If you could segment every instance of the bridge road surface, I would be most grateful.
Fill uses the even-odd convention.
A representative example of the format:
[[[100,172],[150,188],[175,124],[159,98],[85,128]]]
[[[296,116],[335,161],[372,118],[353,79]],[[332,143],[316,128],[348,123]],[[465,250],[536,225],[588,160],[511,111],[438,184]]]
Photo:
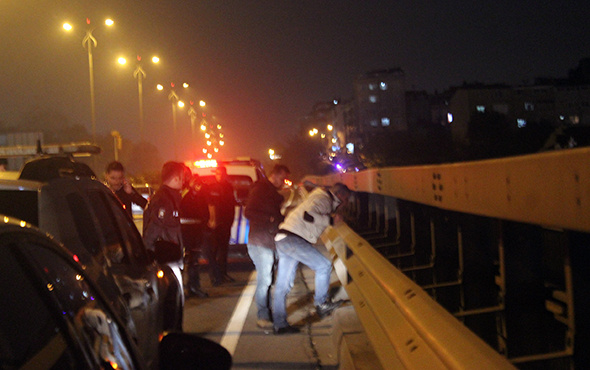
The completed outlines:
[[[338,350],[333,338],[333,326],[335,314],[320,320],[316,314],[313,302],[314,272],[301,264],[295,282],[287,301],[288,319],[291,325],[301,326],[301,333],[279,335],[275,335],[271,329],[264,330],[256,326],[257,310],[253,299],[256,281],[256,273],[253,265],[248,257],[245,248],[239,253],[230,254],[228,274],[234,278],[235,282],[213,287],[206,271],[208,265],[201,268],[201,287],[209,294],[208,298],[191,297],[186,299],[184,315],[184,331],[197,334],[221,344],[233,355],[233,369],[335,369],[339,367]],[[347,299],[346,295],[334,273],[331,280],[331,291],[336,293],[335,299]],[[353,310],[352,306],[345,305],[337,310]]]

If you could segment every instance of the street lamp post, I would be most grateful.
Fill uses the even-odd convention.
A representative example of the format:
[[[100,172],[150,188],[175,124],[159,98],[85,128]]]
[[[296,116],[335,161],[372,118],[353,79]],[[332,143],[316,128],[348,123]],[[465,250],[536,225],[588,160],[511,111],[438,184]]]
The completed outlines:
[[[194,102],[192,99],[190,102],[190,107],[188,111],[188,114],[190,118],[191,126],[191,138],[194,142],[195,140],[195,134],[196,132],[195,127],[197,115],[197,110],[195,110],[194,106]],[[200,108],[204,108],[206,106],[206,102],[202,100],[199,101],[199,106]]]
[[[173,128],[173,136],[174,154],[176,160],[177,158],[177,107],[184,108],[184,102],[180,100],[178,96],[175,91],[175,84],[171,82],[170,94],[169,92],[168,98],[171,103],[172,108]],[[157,88],[159,91],[164,90],[164,86],[158,83]],[[183,82],[183,88],[188,88],[188,84]]]
[[[88,53],[89,75],[90,89],[91,111],[92,138],[93,142],[96,142],[96,127],[95,104],[94,74],[93,63],[93,57],[92,48],[97,46],[97,42],[96,38],[92,34],[95,28],[89,28],[86,32],[82,42],[84,48],[86,48]],[[70,31],[74,28],[68,23],[64,23],[63,27],[66,31]],[[115,23],[110,19],[105,20],[105,25],[111,26]],[[85,22],[90,26],[90,20],[88,17]]]
[[[141,62],[141,56],[137,55],[137,64],[135,69],[133,73],[133,77],[137,80],[138,87],[139,107],[139,121],[140,141],[143,141],[144,137],[144,121],[143,98],[143,79],[145,79],[147,75],[142,67]],[[156,56],[152,57],[152,62],[155,64],[159,63],[160,59]],[[127,63],[125,58],[119,58],[119,63],[123,64]]]

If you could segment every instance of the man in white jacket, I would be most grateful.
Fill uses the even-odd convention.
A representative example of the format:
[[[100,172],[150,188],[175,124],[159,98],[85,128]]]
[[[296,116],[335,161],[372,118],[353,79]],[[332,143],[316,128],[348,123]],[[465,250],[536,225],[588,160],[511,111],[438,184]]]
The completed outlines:
[[[317,314],[321,317],[325,317],[341,304],[338,302],[333,302],[329,299],[328,294],[332,265],[331,261],[313,246],[326,228],[335,221],[340,221],[340,216],[334,213],[337,208],[346,204],[351,194],[350,190],[343,183],[337,183],[329,189],[319,187],[313,190],[305,200],[289,213],[283,223],[279,224],[279,231],[275,238],[278,255],[278,268],[273,303],[274,334],[284,334],[300,332],[299,328],[291,326],[287,323],[286,298],[293,285],[297,267],[300,262],[315,271],[315,291],[314,300]]]

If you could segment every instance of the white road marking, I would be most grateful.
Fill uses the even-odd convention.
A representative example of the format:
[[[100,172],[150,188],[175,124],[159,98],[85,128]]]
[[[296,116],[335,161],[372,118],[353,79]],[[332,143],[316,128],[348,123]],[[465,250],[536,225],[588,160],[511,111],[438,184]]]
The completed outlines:
[[[243,328],[249,309],[254,297],[256,286],[256,271],[253,271],[250,276],[247,284],[244,289],[227,325],[223,336],[221,339],[220,344],[228,350],[232,356],[233,356]]]

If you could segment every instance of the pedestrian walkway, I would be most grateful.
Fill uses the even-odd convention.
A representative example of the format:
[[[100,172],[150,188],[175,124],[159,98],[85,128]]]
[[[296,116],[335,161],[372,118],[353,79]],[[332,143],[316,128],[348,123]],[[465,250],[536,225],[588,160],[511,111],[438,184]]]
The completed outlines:
[[[377,361],[360,326],[353,307],[346,304],[339,308],[330,316],[321,319],[316,315],[313,302],[314,274],[308,267],[300,265],[294,285],[287,299],[288,317],[290,324],[301,328],[301,332],[294,334],[275,335],[271,329],[264,330],[256,326],[256,307],[253,302],[256,274],[251,265],[232,263],[230,274],[236,279],[235,283],[214,287],[203,284],[204,289],[209,292],[210,297],[205,299],[195,298],[188,299],[185,306],[185,331],[199,334],[220,343],[233,355],[233,369],[336,369],[340,368],[351,369],[355,368],[378,369]],[[333,273],[331,281],[331,292],[334,299],[347,299],[346,293]]]

